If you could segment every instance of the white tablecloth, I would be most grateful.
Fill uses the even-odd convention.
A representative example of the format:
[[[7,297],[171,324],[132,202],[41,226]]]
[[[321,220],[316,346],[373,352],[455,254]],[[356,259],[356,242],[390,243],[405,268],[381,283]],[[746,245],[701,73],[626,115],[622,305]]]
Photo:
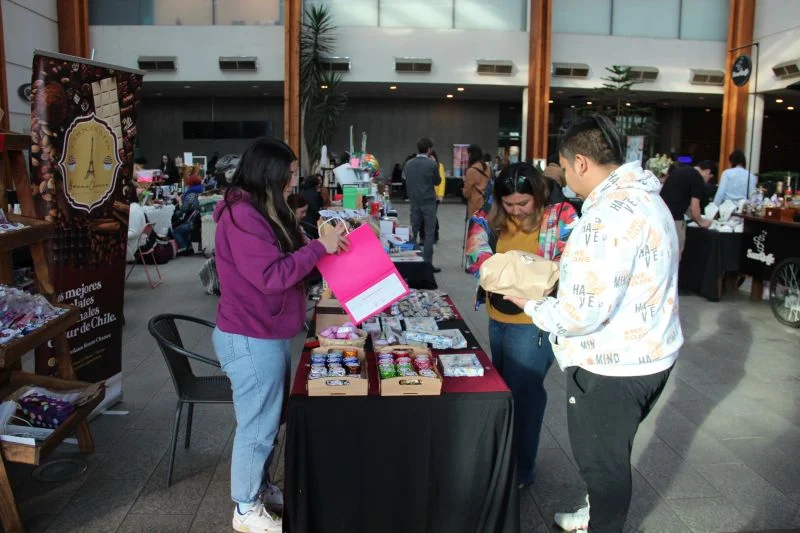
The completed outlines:
[[[210,257],[214,254],[215,246],[215,239],[216,225],[212,215],[208,214],[202,216],[201,221],[202,221],[201,230],[201,237],[203,252],[206,257]]]
[[[171,222],[175,209],[175,205],[166,205],[164,206],[144,206],[143,209],[148,222],[154,224],[154,229],[159,236],[164,237],[167,235],[171,227]]]

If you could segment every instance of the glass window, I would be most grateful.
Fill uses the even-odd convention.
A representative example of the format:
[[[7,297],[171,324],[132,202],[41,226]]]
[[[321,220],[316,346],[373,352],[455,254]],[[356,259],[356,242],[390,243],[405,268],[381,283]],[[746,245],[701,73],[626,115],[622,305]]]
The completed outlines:
[[[680,27],[680,39],[723,41],[727,41],[729,10],[729,0],[682,0]]]
[[[383,27],[437,28],[453,28],[453,0],[380,0],[379,25]]]
[[[213,25],[213,19],[212,0],[150,0],[153,5],[154,17],[153,24],[158,25],[176,25],[199,26],[208,26]]]
[[[306,0],[304,9],[308,9],[313,5],[319,6],[326,5],[333,19],[333,24],[338,27],[349,26],[378,26],[378,0]]]
[[[611,30],[611,6],[612,0],[557,0],[553,2],[552,31],[556,33],[590,34],[599,35],[609,35]]]
[[[527,0],[455,0],[455,28],[462,29],[482,29],[506,31],[525,31],[527,27]]]
[[[279,0],[214,0],[215,10],[215,24],[220,25],[274,25],[279,23],[281,19],[280,14],[280,4]]]
[[[679,35],[681,0],[614,0],[613,7],[613,24],[612,33],[616,36],[678,39]]]

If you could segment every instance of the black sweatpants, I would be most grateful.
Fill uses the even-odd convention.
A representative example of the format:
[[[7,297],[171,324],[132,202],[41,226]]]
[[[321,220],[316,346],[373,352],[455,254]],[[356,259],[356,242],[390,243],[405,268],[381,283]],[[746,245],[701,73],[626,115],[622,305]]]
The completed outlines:
[[[594,533],[620,533],[623,529],[631,499],[632,483],[630,455],[634,439],[640,423],[648,414],[661,394],[672,368],[652,375],[627,377],[611,377],[595,374],[579,367],[569,367],[567,371],[567,406],[570,443],[581,474],[587,486],[590,505],[590,517],[589,532]]]

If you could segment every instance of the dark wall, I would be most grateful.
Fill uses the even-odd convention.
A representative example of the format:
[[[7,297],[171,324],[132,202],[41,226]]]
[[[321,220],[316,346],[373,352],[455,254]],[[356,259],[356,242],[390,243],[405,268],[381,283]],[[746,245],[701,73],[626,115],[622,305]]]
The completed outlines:
[[[761,147],[760,172],[775,171],[785,171],[790,170],[795,172],[800,170],[800,163],[798,163],[798,153],[800,153],[800,134],[798,130],[798,123],[797,112],[772,110],[765,113]],[[749,146],[744,148],[746,156],[749,152]]]
[[[157,166],[161,153],[169,153],[172,157],[188,152],[209,157],[217,150],[222,155],[228,153],[241,153],[253,139],[183,139],[183,122],[212,121],[271,121],[275,135],[279,137],[283,136],[283,99],[267,98],[256,99],[238,98],[216,98],[208,97],[175,99],[167,98],[149,98],[142,101],[139,116],[139,155],[146,157],[150,166]]]
[[[707,160],[717,162],[719,158],[722,118],[721,109],[712,109],[706,113],[705,108],[683,108],[682,112],[680,153],[693,156],[696,161]]]
[[[453,144],[477,144],[485,151],[495,152],[497,144],[499,113],[499,102],[470,102],[427,100],[374,100],[350,99],[339,120],[333,144],[328,149],[338,154],[349,149],[349,126],[353,124],[355,149],[360,151],[361,131],[367,131],[367,150],[378,158],[384,173],[390,173],[394,163],[403,163],[408,155],[416,152],[416,142],[419,137],[428,136],[434,141],[434,147],[449,174],[453,166]]]

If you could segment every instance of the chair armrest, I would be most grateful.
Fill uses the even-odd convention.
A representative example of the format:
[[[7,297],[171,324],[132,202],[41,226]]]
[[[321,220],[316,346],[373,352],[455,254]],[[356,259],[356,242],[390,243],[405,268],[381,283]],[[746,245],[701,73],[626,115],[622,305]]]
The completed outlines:
[[[174,347],[172,348],[179,350],[182,354],[188,358],[193,359],[217,368],[221,368],[221,364],[217,361],[201,355]]]

